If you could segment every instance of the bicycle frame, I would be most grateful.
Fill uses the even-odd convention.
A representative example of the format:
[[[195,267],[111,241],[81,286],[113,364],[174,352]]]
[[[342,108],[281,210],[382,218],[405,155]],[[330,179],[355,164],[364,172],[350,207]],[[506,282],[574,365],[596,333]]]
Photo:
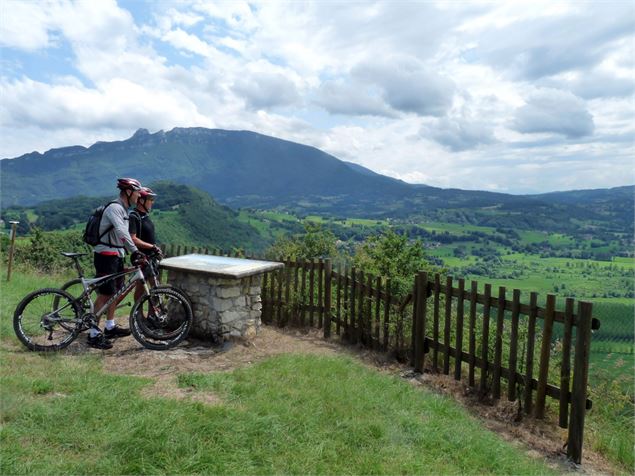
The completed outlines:
[[[138,281],[142,282],[144,286],[146,294],[150,293],[146,280],[141,269],[138,265],[137,267],[126,269],[123,271],[96,278],[87,279],[83,277],[80,277],[84,291],[76,300],[79,301],[86,299],[90,305],[90,312],[97,318],[105,314],[111,305],[119,304],[135,286]],[[91,298],[91,293],[101,285],[109,281],[117,279],[126,275],[130,275],[123,287],[118,290],[112,296],[99,310],[95,311],[93,300]]]

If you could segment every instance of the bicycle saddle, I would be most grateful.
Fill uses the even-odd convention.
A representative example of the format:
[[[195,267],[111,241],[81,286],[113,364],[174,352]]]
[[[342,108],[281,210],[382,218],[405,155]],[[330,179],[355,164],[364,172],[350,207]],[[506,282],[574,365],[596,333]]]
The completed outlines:
[[[65,252],[60,252],[61,255],[71,258],[76,257],[87,255],[87,253],[66,252]]]

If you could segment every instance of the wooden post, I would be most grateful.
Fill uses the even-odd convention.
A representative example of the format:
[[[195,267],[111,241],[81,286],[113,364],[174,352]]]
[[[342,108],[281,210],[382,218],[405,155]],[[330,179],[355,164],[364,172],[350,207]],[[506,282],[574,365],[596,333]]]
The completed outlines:
[[[571,353],[572,331],[574,304],[573,298],[567,298],[565,306],[564,327],[562,346],[562,356],[560,382],[559,422],[560,428],[567,428],[568,424],[568,412],[570,385],[571,361]]]
[[[310,267],[309,270],[309,323],[310,327],[314,327],[314,302],[315,280],[315,260],[311,259],[309,262]]]
[[[357,272],[355,267],[352,267],[351,272],[351,287],[349,295],[349,302],[350,304],[349,309],[350,313],[349,326],[349,336],[350,342],[354,344],[357,343],[357,334],[355,322],[356,294],[356,286]]]
[[[15,240],[17,232],[17,224],[19,224],[19,221],[10,221],[11,227],[11,239],[8,259],[7,276],[7,282],[10,281],[11,275],[13,258],[14,254],[15,246]]]
[[[532,408],[532,390],[533,368],[533,364],[535,340],[535,329],[537,313],[537,292],[531,292],[530,297],[530,312],[528,322],[527,349],[525,380],[524,385],[524,390],[525,414],[531,414]]]
[[[278,306],[277,313],[277,325],[281,328],[282,318],[282,302],[283,282],[284,270],[279,268],[278,273],[278,287],[277,302]]]
[[[451,317],[452,295],[452,290],[453,278],[447,275],[446,280],[445,307],[444,336],[444,357],[443,372],[445,375],[449,375],[450,363],[450,347],[451,341],[450,337],[451,329]]]
[[[341,332],[341,318],[342,320],[341,306],[342,276],[340,267],[338,267],[337,279],[336,304],[336,315],[337,319],[336,328],[336,334],[339,336]]]
[[[283,325],[285,326],[289,323],[290,317],[290,287],[291,289],[290,281],[291,283],[290,274],[291,270],[290,261],[290,256],[285,261],[285,292],[284,290],[285,296],[285,305],[284,318]]]
[[[377,276],[376,280],[375,307],[374,337],[372,338],[373,342],[373,348],[377,350],[380,348],[380,317],[381,297],[381,293],[382,281],[381,276]]]
[[[495,342],[494,370],[493,375],[493,384],[492,393],[494,399],[500,399],[501,374],[502,354],[502,345],[504,324],[505,302],[506,287],[499,287],[499,292],[497,306],[497,316]]]
[[[465,280],[462,278],[459,279],[459,296],[457,304],[456,340],[456,355],[455,362],[454,377],[457,381],[461,379],[462,358],[463,342],[464,309],[464,300]]]
[[[350,321],[349,317],[350,309],[350,302],[349,293],[350,287],[349,272],[348,265],[346,265],[344,271],[344,282],[343,284],[344,288],[343,292],[344,294],[343,299],[344,307],[342,315],[343,315],[344,333],[345,338],[350,341]]]
[[[414,367],[416,372],[423,373],[425,354],[425,321],[426,315],[428,275],[424,272],[419,272],[415,280],[416,290],[416,298],[415,305],[416,309],[415,344],[415,365]]]
[[[385,285],[386,295],[386,299],[384,305],[384,324],[383,345],[382,350],[387,351],[389,347],[389,318],[391,298],[390,290],[390,286],[391,282],[389,277],[388,279],[387,277]]]
[[[301,275],[301,292],[300,315],[300,326],[304,327],[306,320],[306,305],[305,301],[306,295],[306,276],[307,264],[305,259],[300,260],[302,268]]]
[[[518,331],[520,307],[520,290],[514,288],[513,292],[512,311],[512,322],[509,364],[509,374],[508,401],[516,401],[516,376],[517,368],[518,338]]]
[[[489,344],[489,330],[490,310],[491,302],[490,304],[491,292],[491,284],[486,283],[484,292],[485,302],[483,313],[483,320],[482,343],[481,355],[482,363],[481,368],[480,391],[481,395],[486,395],[487,391],[488,356]]]
[[[471,282],[470,303],[469,330],[468,354],[469,352],[468,382],[471,387],[475,386],[475,369],[476,347],[475,327],[476,325],[476,312],[478,292],[478,284],[475,280]]]
[[[544,418],[546,394],[546,390],[548,377],[550,356],[551,342],[555,309],[556,296],[550,293],[547,297],[544,320],[543,332],[539,367],[539,372],[536,399],[536,405],[535,416],[538,420]]]
[[[358,306],[357,307],[357,334],[356,341],[363,343],[363,335],[365,323],[363,314],[364,312],[364,272],[360,270],[358,274],[359,280]]]
[[[294,326],[298,326],[299,302],[298,288],[299,282],[299,268],[300,264],[297,259],[293,262],[294,268],[293,291],[293,299],[292,314],[292,322]]]
[[[577,331],[574,364],[573,387],[568,437],[567,457],[577,464],[581,464],[584,423],[586,410],[587,385],[588,377],[591,333],[592,313],[592,304],[588,302],[578,302]]]
[[[318,328],[322,328],[323,324],[324,308],[324,302],[325,304],[324,295],[323,281],[324,275],[324,260],[320,258],[318,262]]]
[[[331,290],[332,279],[331,275],[332,269],[332,265],[331,260],[327,258],[324,264],[324,291],[325,295],[324,300],[324,338],[329,338],[331,334],[331,299],[332,301]]]
[[[433,324],[433,341],[434,343],[432,361],[432,372],[438,372],[438,354],[439,332],[439,312],[440,300],[439,296],[440,292],[440,276],[437,272],[435,275],[434,288],[434,295]]]

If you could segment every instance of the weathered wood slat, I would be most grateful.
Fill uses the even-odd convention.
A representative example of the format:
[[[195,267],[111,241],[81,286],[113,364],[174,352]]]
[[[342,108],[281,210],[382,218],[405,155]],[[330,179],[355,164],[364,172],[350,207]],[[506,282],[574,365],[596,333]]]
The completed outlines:
[[[359,288],[357,295],[358,301],[356,309],[358,313],[356,317],[357,326],[356,333],[356,342],[363,342],[363,333],[365,325],[364,314],[364,288]],[[364,281],[364,273],[361,269],[358,273],[359,281],[363,283]]]
[[[562,357],[560,377],[560,389],[562,390],[559,409],[559,426],[562,428],[568,428],[568,403],[564,397],[568,393],[570,386],[571,362],[572,325],[572,318],[574,307],[574,300],[568,297],[565,302],[565,319],[562,344]]]
[[[301,290],[300,313],[300,320],[301,326],[306,326],[306,285],[307,263],[303,258],[300,262],[301,268]]]
[[[350,303],[349,296],[350,282],[349,278],[348,267],[345,268],[344,283],[344,305],[343,314],[344,322],[343,320],[344,332],[344,336],[350,341]]]
[[[320,329],[323,327],[324,309],[323,310],[324,304],[323,279],[324,277],[324,260],[319,258],[318,267],[318,322],[317,324]]]
[[[485,395],[488,391],[487,386],[488,360],[489,342],[490,301],[491,289],[491,284],[487,283],[485,286],[485,295],[486,299],[484,304],[482,330],[481,369],[480,383],[479,387],[481,395]]]
[[[469,354],[468,369],[468,380],[469,386],[474,387],[475,385],[475,372],[476,350],[476,338],[475,334],[476,326],[476,318],[477,296],[478,283],[475,281],[471,281],[470,303],[468,349]]]
[[[458,355],[462,355],[463,347],[463,337],[464,315],[464,296],[465,280],[462,278],[459,279],[459,289],[460,291],[457,303],[457,311],[456,330],[455,334],[456,338],[456,346]],[[455,359],[454,377],[456,381],[461,379],[461,372],[462,364],[461,359]]]
[[[355,267],[351,268],[350,291],[349,298],[350,304],[349,309],[350,313],[349,320],[349,336],[350,340],[353,344],[357,343],[356,316],[356,303],[357,299],[356,292],[356,284],[357,271]]]
[[[437,273],[434,280],[434,295],[433,306],[434,304],[433,313],[433,338],[436,343],[439,339],[439,317],[440,295],[440,275]],[[438,372],[438,349],[433,347],[432,364],[432,372]]]
[[[326,259],[324,263],[324,309],[324,317],[323,321],[324,327],[324,338],[329,338],[331,334],[331,318],[332,314],[331,309],[331,301],[332,297],[331,292],[331,284],[332,280],[331,273],[331,259]]]
[[[375,308],[374,331],[374,337],[373,335],[375,345],[374,349],[379,350],[380,346],[380,330],[381,326],[380,319],[381,299],[380,294],[381,294],[382,280],[381,276],[377,276],[375,284],[376,288],[375,297]]]
[[[549,384],[547,386],[546,394],[559,401],[561,393],[559,388],[553,385]],[[430,338],[426,336],[426,345],[432,350],[435,346],[440,350],[444,350],[444,345],[439,342],[435,342]],[[510,374],[510,370],[502,366],[501,370],[501,374],[505,379],[509,380]],[[536,390],[539,382],[535,379],[530,379],[529,384],[531,389]],[[594,403],[589,399],[585,399],[585,406],[586,410],[590,410]],[[461,355],[461,360],[466,362],[469,361],[469,354],[464,351]],[[480,357],[476,356],[475,362],[477,367],[482,367],[483,363]],[[526,376],[520,373],[516,373],[516,380],[525,381]],[[458,355],[455,348],[451,347],[450,350],[450,354],[454,359]],[[567,398],[572,403],[574,393],[569,391]]]
[[[543,327],[543,331],[539,367],[538,387],[536,395],[536,405],[535,414],[536,418],[540,419],[544,418],[545,406],[546,388],[549,372],[550,352],[553,327],[553,314],[555,309],[556,297],[550,293],[547,297],[545,317]]]
[[[567,452],[567,456],[577,464],[581,464],[584,426],[585,415],[586,411],[586,397],[588,378],[591,333],[592,321],[592,304],[588,302],[578,302],[579,325],[577,331],[574,361],[573,392],[574,397],[571,402],[571,413],[569,425]]]
[[[449,375],[450,363],[450,356],[449,351],[451,340],[451,322],[452,300],[452,287],[453,279],[450,275],[446,277],[445,294],[445,308],[444,331],[444,353],[443,372],[445,375]]]
[[[277,275],[278,273],[278,292],[277,296],[278,302],[282,304],[282,296],[284,285],[283,278],[284,280],[284,269],[279,269]],[[283,305],[281,304],[278,306],[277,313],[276,322],[279,327],[282,323],[282,315]]]
[[[389,326],[390,316],[391,296],[389,292],[391,283],[390,278],[387,278],[386,283],[386,291],[387,291],[384,303],[384,325],[383,346],[383,350],[387,351],[389,347],[389,339],[390,335]]]
[[[505,300],[506,288],[502,286],[499,289],[498,303],[496,327],[494,364],[493,373],[493,383],[492,394],[494,399],[500,399],[502,354],[503,336],[504,323],[505,305]]]
[[[531,414],[532,410],[532,386],[530,385],[533,375],[533,367],[536,325],[537,303],[537,292],[530,292],[530,311],[528,321],[527,348],[526,359],[526,377],[524,383],[524,392],[525,414]]]
[[[309,326],[314,328],[314,306],[315,276],[315,266],[316,268],[315,260],[311,259],[309,262],[309,303],[310,307],[309,314]]]
[[[508,401],[516,401],[516,380],[515,380],[517,368],[518,348],[518,334],[519,318],[520,296],[520,290],[514,288],[513,292],[512,307],[512,323],[510,339],[510,349],[509,366],[511,378],[508,383]]]
[[[337,273],[336,278],[336,319],[337,317],[336,326],[336,335],[340,336],[341,328],[341,307],[342,285],[342,275]]]

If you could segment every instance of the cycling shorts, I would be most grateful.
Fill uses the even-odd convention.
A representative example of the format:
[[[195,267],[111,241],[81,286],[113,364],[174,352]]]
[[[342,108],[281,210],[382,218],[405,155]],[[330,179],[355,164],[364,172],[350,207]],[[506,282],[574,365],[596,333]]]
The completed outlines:
[[[124,267],[124,260],[118,256],[110,255],[106,255],[98,253],[94,253],[94,264],[96,272],[96,277],[99,277],[123,271]],[[98,294],[105,295],[114,295],[119,288],[123,287],[124,282],[124,278],[122,275],[121,277],[107,281],[98,287]]]

